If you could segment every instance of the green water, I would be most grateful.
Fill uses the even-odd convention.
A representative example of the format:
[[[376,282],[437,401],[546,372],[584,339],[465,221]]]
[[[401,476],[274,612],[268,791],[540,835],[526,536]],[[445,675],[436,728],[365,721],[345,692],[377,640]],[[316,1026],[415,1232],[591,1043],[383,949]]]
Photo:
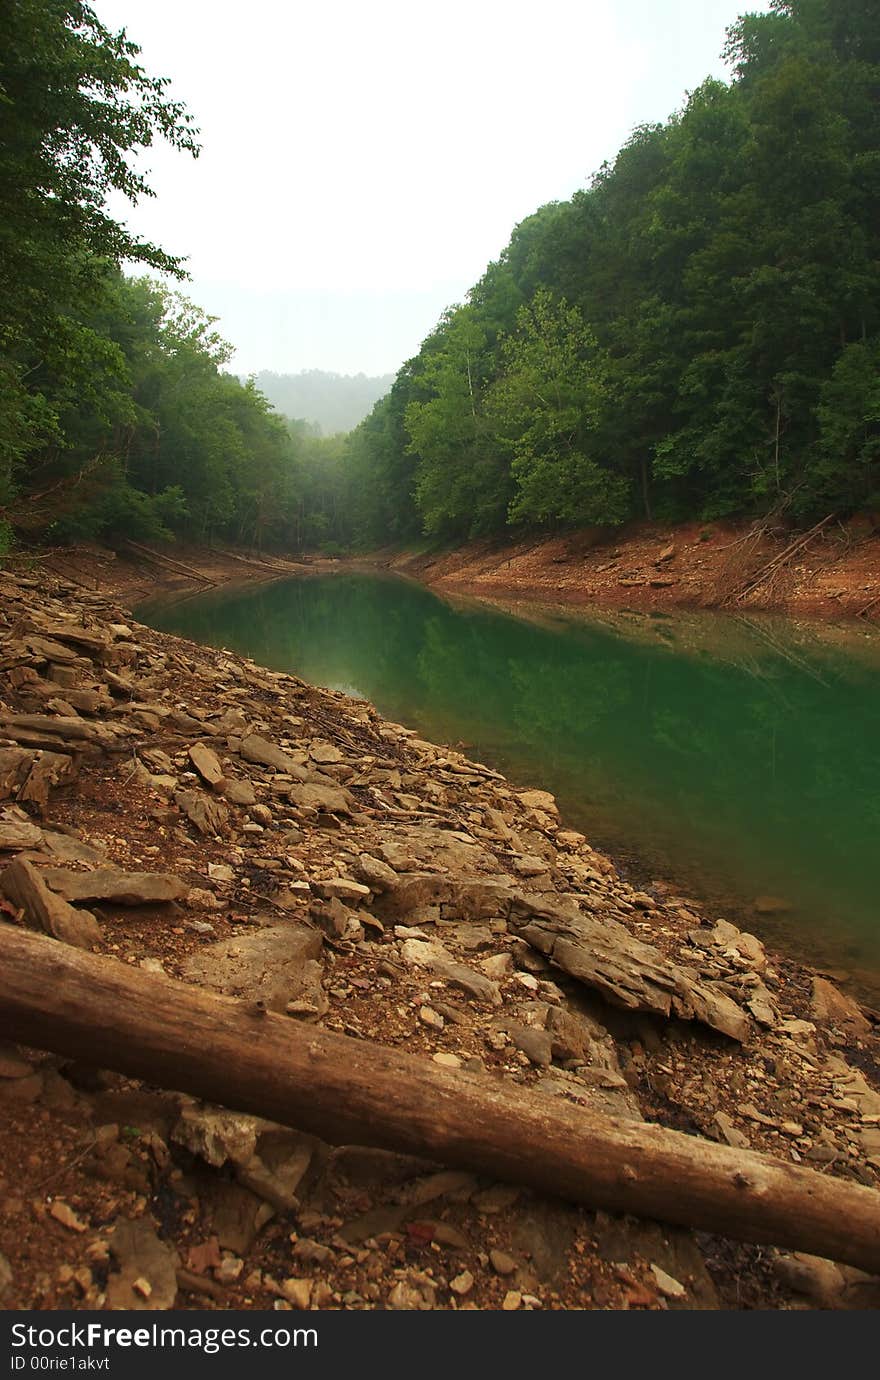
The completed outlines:
[[[880,993],[880,930],[877,865],[880,810],[880,639],[867,628],[837,629],[717,615],[577,617],[543,613],[522,618],[475,603],[447,602],[413,583],[390,577],[349,573],[306,578],[141,608],[137,615],[150,625],[251,656],[259,663],[371,700],[384,715],[501,769],[518,782],[554,791],[569,824],[580,828],[637,882],[659,878],[815,963],[850,973],[857,988],[876,999]],[[753,900],[767,894],[783,898],[790,908],[781,915],[758,916]]]

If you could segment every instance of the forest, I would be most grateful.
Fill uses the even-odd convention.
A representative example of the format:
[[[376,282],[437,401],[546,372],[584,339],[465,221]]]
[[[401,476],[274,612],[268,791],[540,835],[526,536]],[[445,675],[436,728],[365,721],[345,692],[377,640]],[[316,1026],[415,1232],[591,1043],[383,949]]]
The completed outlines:
[[[163,249],[135,239],[107,213],[107,194],[150,195],[129,154],[161,138],[195,156],[199,137],[190,114],[138,65],[136,45],[104,28],[91,6],[62,0],[10,0],[0,17],[0,516],[6,539],[170,538],[332,551],[430,539],[443,543],[524,530],[776,513],[795,523],[880,507],[880,12],[873,0],[773,0],[768,14],[741,16],[725,37],[731,81],[706,80],[668,121],[638,128],[613,160],[568,201],[543,206],[521,224],[462,304],[451,306],[366,419],[348,435],[321,439],[306,423],[277,415],[253,379],[243,383],[226,368],[232,355],[215,322],[179,292],[183,263]]]

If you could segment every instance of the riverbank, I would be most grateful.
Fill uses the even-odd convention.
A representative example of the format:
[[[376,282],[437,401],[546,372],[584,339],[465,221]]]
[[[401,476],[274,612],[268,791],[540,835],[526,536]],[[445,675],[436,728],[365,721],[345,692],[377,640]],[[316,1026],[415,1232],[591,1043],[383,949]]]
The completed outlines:
[[[29,574],[60,578],[77,590],[111,594],[131,607],[157,596],[182,597],[215,589],[287,579],[310,572],[336,568],[339,562],[315,557],[288,558],[280,556],[257,556],[245,552],[181,543],[159,548],[130,543],[116,551],[95,543],[82,543],[70,546],[16,553],[8,562],[11,569]]]
[[[407,574],[440,591],[580,607],[645,610],[731,608],[802,615],[829,620],[858,617],[880,619],[880,537],[870,521],[858,519],[843,525],[829,520],[811,535],[736,523],[637,524],[609,536],[595,530],[509,542],[474,541],[447,552],[377,552],[371,561],[374,565]]]
[[[132,606],[158,595],[183,595],[235,584],[261,582],[344,569],[382,569],[413,578],[441,593],[468,595],[505,605],[650,612],[680,609],[778,613],[834,623],[857,618],[870,624],[880,622],[880,530],[869,518],[855,518],[844,524],[829,520],[808,533],[739,522],[634,524],[611,535],[596,529],[510,542],[478,540],[447,550],[386,549],[354,557],[264,556],[183,543],[162,549],[129,544],[118,552],[92,544],[32,553],[35,566],[92,590],[111,591]]]
[[[663,1125],[875,1188],[880,1180],[877,1020],[822,978],[672,892],[637,892],[559,816],[554,800],[382,719],[370,705],[133,623],[124,605],[80,577],[49,577],[44,566],[26,575],[0,574],[0,708],[4,922],[52,928],[110,960],[181,979],[360,1041],[404,1049],[443,1068],[469,1070],[529,1095],[551,1095],[583,1111]],[[874,1306],[877,1288],[853,1271],[781,1252],[565,1205],[507,1184],[370,1148],[340,1148],[129,1079],[107,1068],[6,1045],[0,1065],[3,1171],[0,1279],[6,1307],[612,1308]],[[42,909],[20,878],[29,863],[49,890]]]

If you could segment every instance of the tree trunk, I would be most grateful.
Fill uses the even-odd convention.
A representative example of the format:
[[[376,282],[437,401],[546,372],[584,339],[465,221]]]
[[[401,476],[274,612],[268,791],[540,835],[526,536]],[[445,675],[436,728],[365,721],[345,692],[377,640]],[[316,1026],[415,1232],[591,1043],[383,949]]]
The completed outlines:
[[[648,457],[643,453],[640,458],[640,473],[643,502],[645,516],[648,521],[653,521],[650,500]]]
[[[288,1124],[337,1144],[352,1143],[383,1147],[483,1173],[614,1212],[624,1212],[756,1242],[770,1242],[880,1272],[880,1193],[808,1169],[650,1125],[596,1114],[483,1075],[442,1069],[428,1059],[299,1024],[287,1017],[252,1012],[244,1003],[150,974],[9,925],[0,925],[0,1032],[6,1037]]]

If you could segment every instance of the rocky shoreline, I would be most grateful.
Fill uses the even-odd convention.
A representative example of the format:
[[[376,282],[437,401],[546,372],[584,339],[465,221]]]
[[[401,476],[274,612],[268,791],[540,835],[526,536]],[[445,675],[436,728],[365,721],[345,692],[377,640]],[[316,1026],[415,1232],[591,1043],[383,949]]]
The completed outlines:
[[[610,534],[592,529],[506,541],[475,540],[448,551],[391,551],[375,553],[372,564],[411,576],[439,591],[492,599],[541,603],[580,608],[668,611],[680,609],[726,609],[732,612],[769,612],[834,621],[857,619],[864,626],[880,619],[880,530],[865,516],[844,524],[827,520],[807,535],[764,525],[730,521],[672,525],[643,522]]]
[[[679,895],[634,891],[582,835],[566,828],[552,799],[382,719],[371,705],[137,625],[109,593],[57,576],[4,573],[0,587],[0,917],[142,969],[169,975],[302,1022],[558,1097],[576,1107],[673,1128],[872,1187],[880,1185],[879,1018],[825,980]],[[880,1302],[880,1283],[845,1265],[567,1205],[512,1185],[368,1147],[333,1147],[292,1130],[65,1058],[7,1044],[0,1051],[3,1165],[0,1288],[5,1308],[605,1309],[871,1307]]]

